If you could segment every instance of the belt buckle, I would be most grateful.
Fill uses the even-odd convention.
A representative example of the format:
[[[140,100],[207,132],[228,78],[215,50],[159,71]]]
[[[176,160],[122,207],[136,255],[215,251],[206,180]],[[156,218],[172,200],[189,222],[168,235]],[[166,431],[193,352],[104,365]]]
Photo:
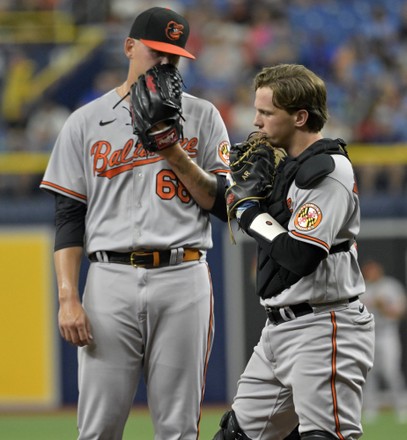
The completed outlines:
[[[147,252],[142,252],[134,251],[130,254],[130,261],[131,265],[135,268],[142,267],[144,268],[148,265],[146,264],[139,264],[135,263],[135,258],[141,256],[147,256],[152,254]]]
[[[284,307],[280,308],[279,312],[282,318],[285,322],[290,321],[297,318],[294,312],[289,305]]]
[[[296,316],[290,306],[279,307],[275,307],[267,306],[265,308],[267,314],[269,318],[274,324],[278,324],[283,322],[287,322],[292,320],[296,318]]]

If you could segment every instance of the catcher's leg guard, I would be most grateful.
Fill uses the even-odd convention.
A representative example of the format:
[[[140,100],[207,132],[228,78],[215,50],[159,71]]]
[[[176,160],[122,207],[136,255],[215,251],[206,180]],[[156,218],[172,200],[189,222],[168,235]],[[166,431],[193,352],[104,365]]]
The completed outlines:
[[[239,425],[236,418],[234,411],[230,410],[223,415],[220,424],[221,429],[215,434],[214,440],[251,440],[242,430]]]
[[[323,431],[315,430],[316,431],[311,431],[303,433],[300,435],[301,440],[337,440],[337,437],[334,436],[327,432]]]

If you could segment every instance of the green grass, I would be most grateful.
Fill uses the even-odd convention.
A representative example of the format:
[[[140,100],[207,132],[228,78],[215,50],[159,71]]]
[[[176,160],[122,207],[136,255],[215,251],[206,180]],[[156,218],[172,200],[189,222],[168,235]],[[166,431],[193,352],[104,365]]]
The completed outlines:
[[[77,438],[76,423],[76,416],[74,410],[63,410],[50,413],[28,414],[26,413],[0,414],[0,440],[74,440]],[[146,408],[135,408],[132,412],[125,429],[123,440],[153,440],[153,427]],[[222,407],[204,408],[202,416],[201,429],[201,440],[212,439],[215,432],[217,431],[220,418],[226,409]]]
[[[0,440],[73,440],[77,439],[76,424],[76,417],[74,411],[66,410],[53,413],[33,414],[18,414],[0,415]],[[407,424],[399,424],[391,412],[382,412],[373,423],[364,423],[364,433],[363,440],[401,440],[407,437]],[[132,413],[127,423],[123,440],[153,440],[153,435],[152,425],[146,409],[137,407]],[[201,440],[211,440],[218,427],[219,420],[226,408],[220,407],[204,407],[201,425]]]

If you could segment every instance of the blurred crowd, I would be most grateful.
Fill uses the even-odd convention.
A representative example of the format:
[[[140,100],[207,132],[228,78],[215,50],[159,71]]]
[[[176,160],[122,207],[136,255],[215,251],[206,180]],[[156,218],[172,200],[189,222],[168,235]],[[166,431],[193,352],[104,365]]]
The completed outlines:
[[[12,108],[3,109],[0,124],[0,151],[32,151],[49,152],[62,125],[71,111],[86,102],[114,87],[125,78],[126,61],[122,53],[122,43],[137,12],[153,5],[172,7],[187,16],[191,25],[191,32],[188,49],[197,56],[196,61],[182,61],[180,66],[188,92],[211,100],[220,110],[228,128],[232,142],[242,141],[253,129],[253,77],[263,66],[279,63],[298,63],[306,65],[324,78],[327,84],[330,118],[324,133],[327,137],[340,137],[351,143],[407,144],[407,3],[403,0],[180,0],[173,1],[114,0],[1,0],[0,15],[12,11],[60,11],[70,15],[75,26],[91,25],[101,27],[106,38],[98,53],[98,68],[88,74],[86,87],[69,89],[69,94],[58,94],[58,84],[38,99],[27,103],[20,112],[13,112]],[[372,165],[357,169],[361,190],[365,192],[386,191],[402,195],[407,193],[406,159],[404,164]],[[51,63],[57,52],[57,45],[29,45],[2,42],[0,34],[0,97],[4,104],[5,84],[9,67],[22,59],[29,61],[34,55],[36,65]],[[13,191],[7,178],[8,186],[0,181],[0,193]]]

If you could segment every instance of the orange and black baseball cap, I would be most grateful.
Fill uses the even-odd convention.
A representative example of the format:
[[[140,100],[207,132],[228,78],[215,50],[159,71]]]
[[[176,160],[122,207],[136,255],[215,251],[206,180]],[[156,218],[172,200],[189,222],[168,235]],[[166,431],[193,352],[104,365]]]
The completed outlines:
[[[129,37],[140,40],[143,44],[152,49],[158,51],[190,58],[195,60],[195,56],[188,52],[185,48],[189,34],[189,25],[186,19],[177,13],[169,9],[160,7],[153,7],[143,12],[137,16],[130,30]]]

